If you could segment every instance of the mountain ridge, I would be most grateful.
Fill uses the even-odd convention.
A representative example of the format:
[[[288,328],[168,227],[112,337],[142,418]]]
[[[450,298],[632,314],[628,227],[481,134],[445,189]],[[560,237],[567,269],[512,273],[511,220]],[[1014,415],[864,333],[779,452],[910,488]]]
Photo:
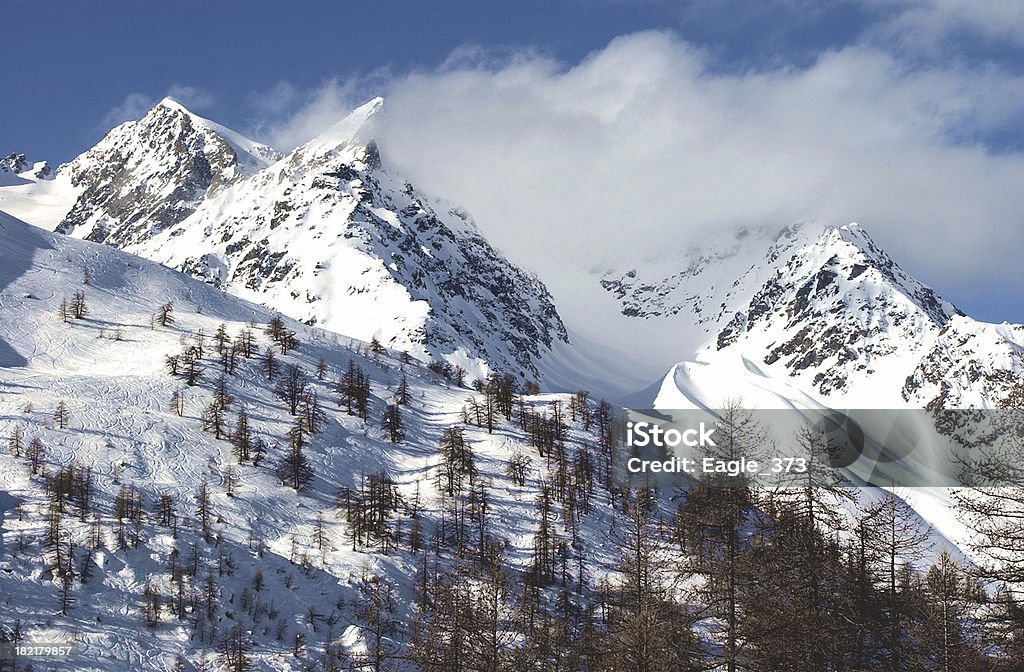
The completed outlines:
[[[59,170],[80,193],[56,231],[112,245],[188,273],[225,290],[265,304],[299,320],[367,340],[375,339],[428,360],[441,360],[478,378],[495,369],[523,377],[538,377],[538,361],[555,344],[568,338],[548,291],[539,279],[513,265],[488,243],[467,213],[455,206],[426,196],[382,163],[368,126],[384,101],[375,97],[317,136],[282,157],[252,150],[263,146],[188,111],[183,105],[165,98],[138,121],[115,127],[99,144]]]
[[[974,320],[908,274],[856,223],[835,227],[785,227],[773,238],[762,231],[757,244],[735,243],[716,258],[743,270],[732,284],[716,286],[703,277],[713,268],[717,253],[697,252],[686,271],[658,280],[641,278],[637,270],[604,280],[602,285],[622,303],[624,313],[639,319],[659,320],[691,310],[700,329],[691,334],[694,364],[675,365],[663,382],[658,404],[685,404],[694,399],[714,407],[728,395],[723,386],[707,379],[711,371],[729,371],[737,382],[736,394],[746,389],[753,398],[767,376],[793,390],[792,399],[802,399],[807,392],[824,404],[840,407],[904,406],[929,407],[991,407],[1007,398],[1024,374],[1024,360],[1021,356],[1024,327],[1010,324],[998,329]],[[971,380],[963,381],[963,362],[970,362]],[[771,402],[783,402],[785,394]],[[717,403],[707,398],[718,394]]]

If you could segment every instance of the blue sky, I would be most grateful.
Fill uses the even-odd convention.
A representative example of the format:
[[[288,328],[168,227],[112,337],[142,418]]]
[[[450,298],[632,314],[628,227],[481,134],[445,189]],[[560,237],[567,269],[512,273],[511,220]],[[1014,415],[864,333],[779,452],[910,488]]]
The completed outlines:
[[[616,1],[430,2],[266,2],[261,0],[204,2],[188,1],[174,3],[124,2],[7,2],[0,37],[8,47],[8,66],[0,70],[0,87],[14,104],[5,105],[0,147],[61,161],[92,145],[105,131],[110,113],[133,93],[157,99],[184,86],[201,91],[198,110],[230,126],[250,131],[261,122],[253,100],[282,80],[302,89],[316,87],[328,80],[371,76],[383,68],[395,74],[440,65],[455,49],[471,45],[500,51],[531,49],[572,64],[620,35],[651,29],[668,29],[714,53],[717,67],[725,69],[764,67],[781,63],[807,64],[822,50],[855,40],[887,10],[842,1],[820,10],[812,3],[788,3]]]
[[[0,86],[17,104],[5,106],[0,145],[63,161],[97,141],[108,113],[134,92],[158,98],[175,87],[186,86],[206,91],[211,99],[199,105],[203,113],[241,130],[258,122],[252,99],[284,80],[302,89],[315,87],[330,79],[364,76],[384,67],[399,72],[419,67],[432,67],[444,61],[454,49],[469,44],[498,48],[536,47],[571,62],[604,45],[618,34],[679,24],[677,12],[668,5],[652,4],[639,11],[627,3],[575,3],[517,2],[505,6],[487,2],[256,2],[99,2],[7,3],[0,31],[4,44],[16,45],[17,65],[0,69]]]
[[[542,271],[558,266],[579,247],[579,227],[588,227],[589,239],[614,241],[604,251],[621,249],[620,231],[634,227],[649,239],[687,242],[710,226],[813,219],[837,223],[859,220],[904,266],[973,314],[985,319],[1024,321],[1024,283],[1010,251],[1023,248],[1024,177],[1024,3],[954,0],[915,1],[707,0],[689,3],[609,0],[561,2],[248,2],[6,2],[0,32],[6,53],[0,79],[3,98],[0,149],[61,162],[94,144],[112,124],[135,117],[168,92],[202,115],[280,146],[298,143],[352,106],[378,93],[388,97],[384,126],[393,160],[423,185],[466,205],[489,235],[515,258]],[[555,231],[549,257],[538,253],[535,236]],[[605,198],[612,182],[639,201]],[[506,197],[508,193],[531,193],[528,203]],[[437,155],[458,157],[439,166]]]

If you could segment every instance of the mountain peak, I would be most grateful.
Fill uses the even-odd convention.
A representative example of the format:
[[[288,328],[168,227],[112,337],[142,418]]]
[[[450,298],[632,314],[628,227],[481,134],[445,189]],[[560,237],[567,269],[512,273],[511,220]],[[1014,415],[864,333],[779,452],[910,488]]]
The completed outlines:
[[[303,146],[307,150],[312,150],[318,153],[326,150],[330,150],[343,145],[361,142],[369,142],[370,138],[366,136],[365,130],[376,113],[382,108],[384,101],[382,97],[376,97],[351,111],[351,112],[342,119]]]
[[[188,114],[192,114],[185,106],[170,96],[166,96],[160,101],[157,104],[153,109],[164,108],[176,111],[180,111]]]
[[[866,283],[875,287],[874,292],[883,285],[901,294],[920,308],[935,324],[942,326],[954,315],[961,314],[957,307],[938,296],[933,290],[906,273],[870,235],[865,228],[855,222],[839,227],[831,227],[822,233],[815,242],[801,251],[805,259],[818,271],[841,266],[847,271],[851,281],[857,279],[862,292]]]
[[[142,240],[188,216],[204,198],[245,177],[250,176],[279,159],[280,155],[268,146],[254,141],[226,127],[195,114],[170,97],[165,97],[141,119],[122,124],[111,131],[95,146],[61,168],[73,187],[80,190],[75,204],[57,227],[57,232],[93,240],[124,245]]]
[[[16,186],[52,179],[53,172],[48,162],[44,161],[30,161],[25,154],[12,152],[4,156],[0,154],[0,186]]]

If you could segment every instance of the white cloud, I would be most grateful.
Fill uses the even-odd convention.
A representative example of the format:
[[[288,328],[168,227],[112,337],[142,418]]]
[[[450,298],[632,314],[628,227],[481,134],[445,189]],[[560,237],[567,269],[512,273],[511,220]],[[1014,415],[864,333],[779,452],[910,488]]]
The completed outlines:
[[[168,88],[166,94],[192,111],[196,112],[200,112],[213,106],[215,99],[213,95],[202,89],[186,85],[178,84],[174,84]]]
[[[784,224],[803,218],[838,224],[859,220],[912,271],[944,290],[957,283],[1021,283],[1016,257],[1024,242],[1020,213],[1024,211],[1024,159],[1019,153],[988,151],[977,139],[996,132],[1024,112],[1024,81],[993,68],[939,67],[908,70],[887,53],[863,45],[823,54],[809,69],[781,68],[745,74],[716,74],[699,51],[666,33],[650,32],[621,37],[572,67],[530,53],[496,63],[463,53],[440,68],[395,79],[386,97],[381,133],[383,153],[422,188],[464,204],[490,238],[514,258],[537,271],[563,299],[574,299],[580,274],[571,268],[613,263],[632,247],[647,252],[685,245],[711,228],[754,223]]]
[[[883,39],[897,38],[907,46],[928,51],[937,51],[950,36],[958,32],[974,38],[980,38],[1024,45],[1024,3],[1013,0],[872,0],[871,4],[894,11],[894,16],[878,26],[878,34]]]
[[[127,95],[121,103],[107,112],[100,123],[103,128],[109,128],[130,120],[137,119],[145,115],[155,102],[151,97],[141,93],[134,92]]]

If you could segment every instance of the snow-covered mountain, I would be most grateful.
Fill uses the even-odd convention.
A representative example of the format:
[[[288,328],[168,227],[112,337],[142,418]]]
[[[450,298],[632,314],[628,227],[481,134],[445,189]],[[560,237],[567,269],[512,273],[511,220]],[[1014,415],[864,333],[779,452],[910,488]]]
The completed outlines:
[[[673,367],[660,389],[657,403],[662,406],[718,405],[727,397],[742,396],[753,404],[846,407],[992,407],[1005,397],[1024,374],[1024,326],[976,322],[903,271],[858,224],[837,227],[790,226],[774,233],[767,229],[746,230],[715,245],[689,251],[678,267],[683,270],[658,277],[663,267],[643,267],[605,278],[601,284],[621,302],[623,313],[634,318],[678,325],[680,318],[691,321],[680,335],[680,352],[686,359]]]
[[[907,274],[858,225],[762,227],[718,234],[680,254],[658,256],[596,279],[604,290],[581,295],[589,325],[570,339],[543,281],[515,266],[489,245],[464,210],[423,194],[380,160],[372,125],[382,100],[371,100],[321,135],[284,156],[165,99],[140,120],[116,127],[95,147],[58,170],[55,179],[0,188],[0,208],[79,238],[101,241],[183,271],[231,293],[268,306],[298,320],[364,340],[375,339],[425,360],[443,359],[479,376],[489,369],[538,378],[564,390],[614,379],[617,399],[645,387],[671,366],[663,383],[628,399],[642,406],[661,392],[659,404],[698,403],[715,407],[730,395],[774,405],[795,402],[826,406],[990,406],[1004,397],[1022,373],[1022,326],[978,323]]]
[[[538,279],[515,266],[489,245],[466,213],[456,206],[429,199],[382,163],[365,127],[382,100],[371,100],[323,134],[281,158],[267,147],[193,114],[167,98],[141,119],[118,126],[93,148],[59,170],[77,196],[56,231],[115,246],[188,273],[229,292],[267,305],[293,318],[365,340],[375,339],[421,358],[445,360],[478,376],[490,369],[537,377],[537,361],[554,345],[566,342],[566,333],[548,292]]]
[[[148,238],[187,217],[205,199],[235,181],[253,173],[280,157],[267,146],[252,141],[220,125],[195,115],[170,98],[165,98],[140,120],[127,122],[113,129],[96,146],[59,169],[79,191],[77,200],[57,228],[58,232],[123,247]]]
[[[52,178],[53,172],[48,162],[44,161],[30,162],[24,153],[11,153],[5,156],[0,156],[0,186],[5,187],[40,181]]]
[[[0,605],[5,637],[12,618],[36,640],[74,638],[74,669],[209,669],[245,659],[259,669],[368,669],[386,653],[397,670],[419,666],[413,657],[451,640],[416,629],[492,612],[495,641],[480,640],[487,628],[459,624],[457,658],[491,645],[508,665],[478,669],[575,669],[559,657],[585,636],[615,643],[618,585],[629,565],[630,494],[611,483],[606,407],[563,394],[511,395],[504,417],[464,385],[398,353],[446,360],[480,376],[488,366],[524,380],[556,369],[565,381],[606,378],[618,353],[598,343],[569,342],[553,301],[541,281],[503,259],[459,208],[430,199],[382,164],[368,125],[381,102],[374,100],[316,139],[282,157],[165,100],[140,121],[122,125],[51,179],[27,179],[23,158],[8,162],[21,181],[0,191],[0,210],[10,203],[46,220],[66,202],[58,235],[0,213],[0,414],[8,450],[0,454]],[[860,227],[751,229],[605,277],[593,290],[618,306],[621,320],[667,334],[681,360],[650,393],[659,407],[717,406],[735,396],[759,407],[987,407],[998,403],[1024,376],[1024,326],[976,323],[902,270]],[[685,514],[685,496],[656,492],[652,518],[675,521],[650,534],[664,565],[686,573],[672,590],[690,621],[670,633],[693,635],[704,668],[721,663],[724,612],[717,598],[714,538],[690,532],[721,523],[714,510]],[[855,489],[861,503],[831,503],[845,517],[890,500],[924,542],[900,560],[919,569],[942,548],[968,550],[972,537],[942,488],[890,495],[871,487]],[[295,489],[281,475],[295,442],[304,443],[310,482]],[[742,530],[742,551],[758,569],[775,535]],[[263,461],[239,457],[242,409]],[[442,485],[456,458],[469,475],[465,490]],[[284,348],[270,336],[278,311],[296,341]],[[369,385],[363,417],[352,413],[351,388]],[[762,602],[753,591],[740,613],[746,621]],[[835,528],[810,546],[849,541]],[[766,493],[759,530],[778,508]],[[465,439],[446,453],[452,427]],[[197,366],[197,379],[186,383],[185,367]],[[392,410],[404,417],[395,436]],[[835,559],[858,551],[836,546]],[[433,660],[422,669],[449,669]]]

